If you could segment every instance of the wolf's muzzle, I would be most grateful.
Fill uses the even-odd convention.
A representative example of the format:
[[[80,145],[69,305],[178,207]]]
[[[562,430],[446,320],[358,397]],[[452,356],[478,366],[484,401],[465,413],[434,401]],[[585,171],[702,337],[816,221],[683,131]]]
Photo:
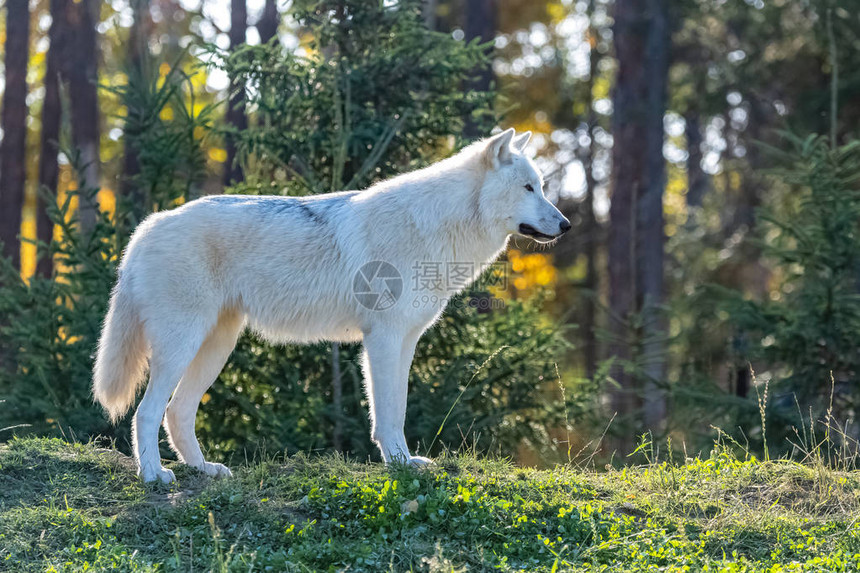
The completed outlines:
[[[571,226],[569,222],[565,220],[560,226],[559,233],[555,235],[549,235],[540,231],[539,231],[532,226],[524,223],[519,225],[518,230],[520,234],[536,239],[543,240],[553,240],[564,234]]]

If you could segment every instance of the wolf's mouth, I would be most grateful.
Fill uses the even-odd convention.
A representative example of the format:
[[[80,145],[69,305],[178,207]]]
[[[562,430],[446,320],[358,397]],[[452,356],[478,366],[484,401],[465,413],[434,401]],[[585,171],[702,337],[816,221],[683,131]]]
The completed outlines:
[[[551,241],[556,239],[559,235],[554,236],[552,235],[548,235],[539,231],[530,225],[526,224],[520,224],[518,228],[519,233],[523,235],[527,236],[540,241]]]

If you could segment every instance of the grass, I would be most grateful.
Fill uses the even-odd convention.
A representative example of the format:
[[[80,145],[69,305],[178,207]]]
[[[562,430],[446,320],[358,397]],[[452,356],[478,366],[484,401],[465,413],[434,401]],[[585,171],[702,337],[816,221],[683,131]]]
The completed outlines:
[[[214,481],[183,466],[175,465],[179,485],[144,486],[136,479],[131,461],[115,451],[56,439],[14,439],[0,447],[0,569],[15,571],[336,571],[454,571],[492,569],[540,571],[860,571],[860,475],[780,461],[740,460],[719,446],[708,459],[692,459],[683,464],[658,463],[603,472],[562,467],[548,472],[516,468],[504,462],[463,457],[442,458],[434,469],[423,471],[347,462],[336,456],[288,458],[234,468],[235,479]]]

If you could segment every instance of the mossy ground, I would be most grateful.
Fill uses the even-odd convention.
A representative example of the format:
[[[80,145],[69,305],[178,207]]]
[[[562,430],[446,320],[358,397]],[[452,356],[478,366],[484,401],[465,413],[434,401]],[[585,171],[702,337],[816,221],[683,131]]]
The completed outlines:
[[[784,462],[741,461],[719,448],[709,458],[599,472],[560,467],[551,471],[519,469],[503,462],[461,457],[443,458],[435,468],[423,471],[347,462],[337,457],[296,457],[234,467],[235,479],[215,481],[177,464],[177,486],[145,486],[138,482],[129,459],[108,449],[50,439],[15,439],[0,447],[0,569],[15,571],[86,571],[114,569],[132,571],[455,571],[484,569],[558,571],[860,571],[860,475]]]

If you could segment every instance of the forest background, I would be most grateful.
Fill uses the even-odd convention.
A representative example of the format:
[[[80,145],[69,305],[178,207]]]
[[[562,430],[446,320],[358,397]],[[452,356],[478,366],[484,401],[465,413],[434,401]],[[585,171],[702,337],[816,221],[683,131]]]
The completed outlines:
[[[310,194],[358,187],[430,163],[501,126],[534,133],[530,147],[547,179],[546,193],[573,222],[573,230],[548,251],[516,238],[497,273],[463,295],[419,345],[411,377],[408,440],[422,451],[470,448],[536,466],[573,459],[608,462],[660,448],[680,457],[711,447],[715,431],[726,431],[741,446],[762,455],[797,454],[792,438],[818,420],[836,429],[843,447],[856,446],[860,317],[860,157],[855,133],[860,111],[860,12],[856,0],[565,0],[296,1],[129,0],[6,0],[0,24],[3,54],[0,160],[0,234],[4,255],[0,284],[0,440],[19,434],[114,437],[118,448],[128,450],[128,422],[112,427],[90,398],[91,359],[119,256],[131,231],[145,215],[212,193]],[[267,451],[340,451],[358,458],[372,457],[355,346],[274,347],[247,334],[202,406],[197,431],[215,459]]]

